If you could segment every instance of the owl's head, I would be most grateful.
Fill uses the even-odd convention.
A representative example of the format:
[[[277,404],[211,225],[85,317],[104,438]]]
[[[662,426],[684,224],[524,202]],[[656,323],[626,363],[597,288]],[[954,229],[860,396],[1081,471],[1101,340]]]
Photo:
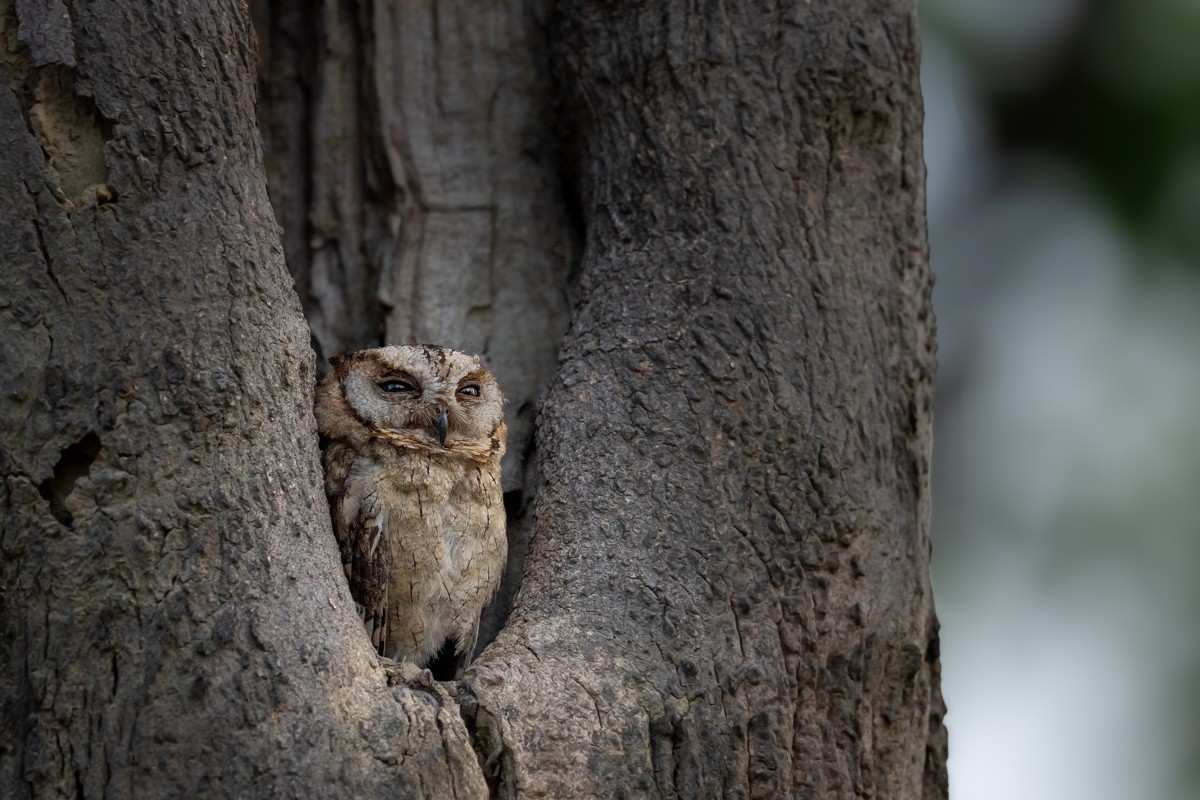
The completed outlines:
[[[333,439],[368,436],[384,439],[407,449],[460,453],[478,458],[501,456],[504,447],[503,398],[496,381],[476,356],[432,345],[382,347],[354,352],[329,359],[334,371],[323,380],[317,390],[316,414],[320,433]]]

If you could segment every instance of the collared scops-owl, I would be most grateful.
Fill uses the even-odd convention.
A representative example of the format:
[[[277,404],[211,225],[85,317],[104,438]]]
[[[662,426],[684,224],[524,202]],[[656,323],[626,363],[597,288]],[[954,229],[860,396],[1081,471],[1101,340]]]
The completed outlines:
[[[331,358],[332,372],[317,385],[315,413],[325,445],[323,459],[333,524],[350,589],[374,646],[383,656],[425,667],[440,653],[439,664],[452,653],[455,677],[459,677],[474,655],[481,613],[500,583],[507,549],[500,465],[506,441],[502,394],[495,380],[477,357],[430,344],[369,349]]]

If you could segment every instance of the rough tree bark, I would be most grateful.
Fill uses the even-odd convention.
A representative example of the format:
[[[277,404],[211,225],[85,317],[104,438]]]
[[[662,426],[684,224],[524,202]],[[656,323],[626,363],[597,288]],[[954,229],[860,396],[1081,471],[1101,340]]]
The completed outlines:
[[[467,685],[476,698],[475,732],[502,752],[497,779],[507,791],[545,797],[626,792],[686,796],[914,797],[944,792],[936,633],[928,577],[928,462],[933,350],[925,240],[915,17],[908,3],[712,5],[699,14],[686,3],[617,4],[560,2],[554,34],[586,232],[580,295],[561,355],[562,369],[542,410],[539,434],[542,467],[533,540],[518,605]]]
[[[457,710],[419,693],[390,690],[357,624],[332,541],[321,485],[311,398],[314,371],[309,336],[283,263],[265,185],[254,115],[254,58],[247,20],[236,2],[182,1],[150,4],[99,2],[2,4],[4,50],[0,66],[0,365],[2,565],[4,650],[0,660],[0,797],[363,796],[482,793],[485,787]]]
[[[0,67],[0,446],[4,654],[0,659],[0,795],[376,796],[945,797],[945,744],[926,536],[932,355],[914,11],[908,2],[683,4],[540,3],[257,3],[266,165],[258,148],[249,24],[238,4],[176,0],[142,10],[120,3],[2,0]],[[550,384],[536,429],[537,473],[526,474],[527,447],[508,465],[517,521],[532,497],[537,508],[521,590],[496,639],[461,683],[426,692],[389,686],[355,620],[328,529],[309,405],[314,372],[308,333],[320,355],[390,339],[433,339],[488,353],[513,403],[521,438],[531,439],[538,394]],[[307,328],[286,275],[263,176],[267,176]],[[575,275],[570,333],[563,337],[566,281]]]

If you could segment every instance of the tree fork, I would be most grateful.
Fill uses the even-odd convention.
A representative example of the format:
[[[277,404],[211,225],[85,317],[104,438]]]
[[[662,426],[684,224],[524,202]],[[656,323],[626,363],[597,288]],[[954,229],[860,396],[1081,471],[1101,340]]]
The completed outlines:
[[[511,160],[515,130],[539,130],[552,64],[563,139],[489,179],[510,244],[490,245],[494,303],[468,319],[473,332],[504,324],[504,298],[544,280],[561,292],[572,238],[549,170],[561,148],[585,233],[573,319],[538,427],[539,473],[521,485],[538,507],[526,575],[508,623],[463,682],[421,691],[390,685],[356,622],[329,531],[310,412],[314,365],[271,215],[253,115],[253,59],[244,8],[182,0],[144,10],[76,0],[64,18],[31,3],[0,3],[0,232],[0,374],[3,627],[0,704],[16,727],[0,744],[0,794],[47,795],[526,796],[945,797],[945,748],[927,544],[929,421],[933,363],[914,9],[902,2],[715,7],[697,15],[674,1],[647,7],[563,1],[548,31],[552,55],[528,59],[500,83],[523,86],[525,109],[473,152]],[[303,180],[281,214],[289,253],[313,240],[366,295],[395,255],[409,258],[407,276],[476,266],[406,237],[442,205],[414,202],[397,173],[358,196]],[[388,332],[453,330],[459,311],[393,292],[379,314]],[[386,31],[398,6],[327,2],[310,42],[356,13]],[[543,4],[504,5],[505,35],[540,49]],[[307,237],[305,204],[328,211],[335,196],[348,204],[317,222],[361,227],[361,245]],[[379,146],[332,130],[351,121],[328,105],[315,123],[375,166]],[[320,347],[362,346],[360,332],[327,315],[312,324]],[[561,326],[561,307],[496,337],[518,343]],[[438,2],[439,31],[474,40],[462,7]],[[432,129],[392,116],[388,146],[410,148]],[[440,50],[443,67],[498,51],[488,43]],[[532,398],[546,379],[544,347],[517,383]],[[403,105],[429,76],[407,63],[405,91],[375,95]],[[451,227],[471,235],[481,218],[469,202]],[[340,84],[337,47],[311,55]],[[557,212],[545,240],[522,221]],[[425,159],[416,178],[428,188],[443,180]],[[537,265],[508,278],[508,258]],[[479,144],[471,122],[452,134]],[[479,111],[461,94],[463,120]]]

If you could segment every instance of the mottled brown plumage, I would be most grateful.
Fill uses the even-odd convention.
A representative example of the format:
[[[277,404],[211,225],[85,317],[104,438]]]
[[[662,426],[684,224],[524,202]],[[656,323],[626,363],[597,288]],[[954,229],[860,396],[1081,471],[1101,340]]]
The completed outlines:
[[[473,657],[481,611],[498,587],[506,555],[505,519],[499,465],[505,449],[504,401],[495,380],[476,357],[440,347],[419,345],[377,348],[331,358],[334,369],[317,387],[316,414],[320,432],[328,440],[324,453],[327,495],[350,589],[378,652],[388,657],[425,667],[448,639],[453,642],[458,676]]]

